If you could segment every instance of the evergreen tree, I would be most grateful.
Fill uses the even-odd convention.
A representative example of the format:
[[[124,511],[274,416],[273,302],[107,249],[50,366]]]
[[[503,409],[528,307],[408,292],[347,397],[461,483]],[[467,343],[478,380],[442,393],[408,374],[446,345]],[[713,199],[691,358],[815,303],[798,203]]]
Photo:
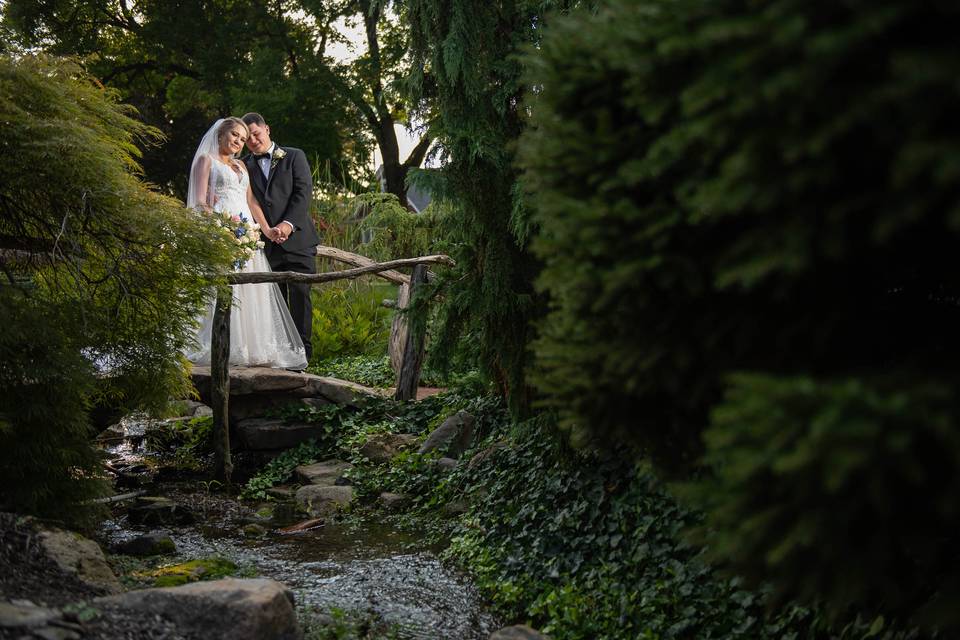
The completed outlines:
[[[516,412],[529,407],[530,395],[525,376],[532,333],[530,321],[541,313],[541,305],[531,286],[539,265],[529,251],[530,224],[515,166],[515,144],[524,127],[523,66],[517,55],[540,38],[547,9],[568,7],[569,2],[535,2],[491,3],[480,0],[409,0],[406,4],[410,23],[415,75],[413,85],[421,110],[428,105],[436,116],[430,121],[444,167],[433,176],[420,176],[429,183],[433,196],[447,201],[452,209],[439,230],[458,266],[444,281],[451,283],[440,314],[441,323],[432,349],[437,360],[449,362],[459,346],[474,351],[474,356]]]
[[[952,28],[960,9],[949,3],[898,0],[835,2],[790,0],[697,2],[613,0],[597,14],[555,24],[529,63],[539,90],[522,153],[528,184],[536,192],[537,254],[545,263],[539,285],[552,301],[537,348],[538,385],[575,432],[601,446],[651,453],[665,467],[705,462],[710,470],[688,489],[706,509],[711,551],[737,573],[772,582],[779,597],[823,602],[836,617],[857,609],[906,617],[930,626],[960,626],[957,487],[960,477],[956,390],[960,357],[960,274],[955,265],[960,228],[959,48]]]

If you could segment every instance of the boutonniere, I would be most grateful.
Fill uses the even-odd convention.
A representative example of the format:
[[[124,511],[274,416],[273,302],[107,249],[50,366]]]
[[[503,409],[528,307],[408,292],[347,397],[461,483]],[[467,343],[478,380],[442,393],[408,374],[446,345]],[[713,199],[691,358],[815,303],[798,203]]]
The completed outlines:
[[[276,147],[271,157],[271,169],[275,168],[279,161],[286,156],[286,152],[280,147]]]

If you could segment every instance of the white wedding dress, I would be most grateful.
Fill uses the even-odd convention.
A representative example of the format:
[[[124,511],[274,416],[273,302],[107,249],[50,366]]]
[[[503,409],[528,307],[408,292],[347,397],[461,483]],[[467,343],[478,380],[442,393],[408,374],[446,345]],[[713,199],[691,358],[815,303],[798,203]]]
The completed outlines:
[[[233,296],[230,331],[230,365],[271,367],[302,370],[308,365],[304,346],[276,283],[264,284],[245,284],[232,286]],[[253,220],[246,198],[250,177],[244,169],[240,172],[212,157],[207,194],[213,194],[213,210],[228,211]],[[199,365],[209,365],[211,360],[211,341],[213,314],[216,297],[209,302],[207,311],[200,321],[197,337],[197,349],[187,354],[188,360]],[[242,266],[241,272],[267,272],[272,270],[261,248]]]

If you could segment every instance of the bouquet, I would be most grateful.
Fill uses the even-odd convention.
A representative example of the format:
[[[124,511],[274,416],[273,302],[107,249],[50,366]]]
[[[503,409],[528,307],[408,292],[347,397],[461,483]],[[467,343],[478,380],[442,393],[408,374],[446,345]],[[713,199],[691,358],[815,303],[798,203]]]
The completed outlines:
[[[237,245],[238,257],[235,263],[235,268],[240,269],[246,261],[250,259],[258,248],[262,248],[265,244],[261,241],[260,226],[256,223],[249,220],[243,215],[225,211],[212,213],[217,226],[232,237]]]

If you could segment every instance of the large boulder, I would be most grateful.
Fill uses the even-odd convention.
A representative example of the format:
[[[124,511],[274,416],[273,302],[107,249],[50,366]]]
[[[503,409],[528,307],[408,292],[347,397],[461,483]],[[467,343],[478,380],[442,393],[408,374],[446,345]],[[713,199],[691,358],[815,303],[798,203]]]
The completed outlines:
[[[301,508],[313,517],[320,517],[332,514],[339,510],[348,506],[352,501],[354,496],[353,487],[349,486],[335,486],[307,485],[299,489],[296,494],[296,501]]]
[[[379,464],[387,463],[401,451],[410,447],[415,443],[417,438],[413,434],[390,433],[383,433],[371,435],[358,452],[372,462]]]
[[[339,483],[345,484],[342,479],[346,471],[352,469],[353,465],[348,462],[335,459],[331,459],[309,465],[305,465],[296,467],[294,473],[298,482],[305,485],[312,485],[333,486]]]
[[[467,412],[462,410],[449,417],[436,429],[431,433],[420,448],[419,453],[424,454],[434,451],[439,451],[444,457],[459,458],[471,445],[473,438],[476,419]]]
[[[281,583],[268,579],[240,579],[229,578],[215,581],[192,583],[178,587],[145,589],[94,600],[93,605],[139,612],[144,617],[158,616],[176,623],[179,628],[190,629],[193,636],[210,640],[234,640],[240,638],[263,640],[300,640],[303,635],[296,618],[292,592]]]
[[[83,582],[89,585],[113,593],[121,590],[121,585],[107,563],[104,555],[98,544],[76,533],[57,529],[50,529],[39,532],[39,539],[45,554],[55,562],[61,570],[75,575]]]
[[[236,423],[237,445],[245,449],[258,451],[269,450],[279,450],[291,448],[320,436],[323,432],[322,426],[317,424],[290,422],[279,418],[247,418]]]

